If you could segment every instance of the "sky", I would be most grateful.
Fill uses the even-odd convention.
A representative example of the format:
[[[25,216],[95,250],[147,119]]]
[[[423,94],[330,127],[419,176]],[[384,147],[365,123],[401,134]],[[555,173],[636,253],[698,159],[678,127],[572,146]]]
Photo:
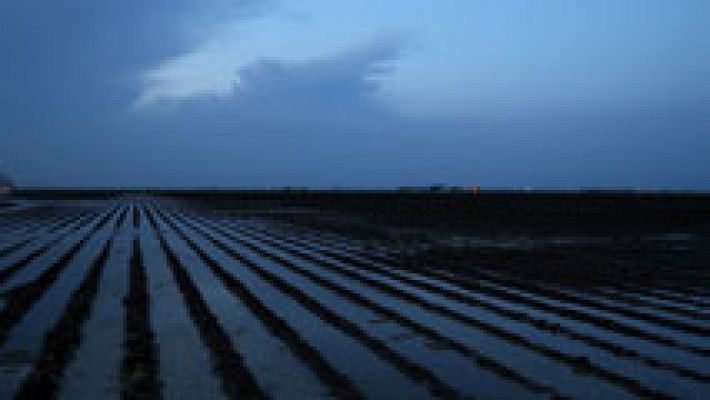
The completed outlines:
[[[25,186],[238,187],[387,188],[434,185],[568,189],[594,187],[668,189],[710,189],[710,13],[710,2],[703,0],[443,0],[439,1],[369,0],[54,0],[0,1],[0,169]]]

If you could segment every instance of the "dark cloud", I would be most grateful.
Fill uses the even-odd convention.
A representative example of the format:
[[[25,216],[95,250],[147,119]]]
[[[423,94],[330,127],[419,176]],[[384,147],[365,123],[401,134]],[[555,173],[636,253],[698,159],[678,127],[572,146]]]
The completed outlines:
[[[137,94],[137,73],[167,58],[182,54],[199,40],[199,33],[186,31],[189,26],[211,25],[216,20],[231,18],[246,18],[254,16],[271,2],[254,0],[238,1],[159,0],[149,1],[134,0],[116,1],[69,0],[56,1],[25,0],[0,3],[0,52],[3,56],[0,65],[0,84],[4,94],[0,98],[2,110],[9,114],[43,112],[49,118],[68,112],[96,111],[101,107],[116,107]]]
[[[390,71],[389,64],[398,58],[402,50],[402,43],[392,40],[382,40],[344,53],[304,62],[287,62],[275,60],[262,60],[243,68],[239,73],[240,83],[235,92],[234,100],[241,104],[260,99],[293,103],[297,100],[310,106],[324,107],[337,105],[357,99],[364,102],[370,101],[371,97],[378,88],[378,80]]]
[[[405,116],[380,101],[379,90],[406,47],[407,41],[384,39],[348,51],[307,61],[260,60],[239,70],[240,84],[231,96],[215,98],[204,96],[167,108],[163,134],[176,148],[191,147],[193,153],[181,160],[183,165],[196,166],[188,171],[196,182],[213,185],[286,186],[327,186],[331,185],[374,186],[425,185],[438,182],[460,185],[575,187],[620,186],[662,187],[666,181],[688,188],[705,186],[700,171],[710,167],[710,162],[698,153],[686,154],[689,147],[708,146],[703,133],[710,122],[699,110],[645,109],[567,111],[556,114],[489,123],[465,118],[434,119]],[[163,179],[170,180],[170,172]]]
[[[244,186],[378,186],[425,185],[439,182],[456,185],[520,186],[537,185],[560,187],[624,185],[691,187],[707,187],[710,164],[710,119],[706,102],[697,106],[659,107],[569,112],[485,123],[466,117],[436,119],[403,115],[382,102],[380,90],[407,49],[406,39],[385,37],[351,49],[305,61],[261,59],[238,70],[240,82],[231,95],[224,97],[200,96],[174,104],[155,105],[136,111],[130,109],[142,90],[139,73],[193,48],[200,34],[184,32],[184,26],[223,17],[225,7],[208,7],[203,0],[176,0],[105,2],[86,0],[45,1],[27,0],[0,2],[0,162],[23,185]],[[268,2],[226,2],[235,6],[230,17],[250,18],[264,10]]]
[[[199,97],[184,102],[179,109],[182,116],[200,112],[209,120],[228,121],[227,126],[238,128],[246,124],[267,125],[272,124],[283,125],[284,134],[316,127],[321,131],[328,125],[331,129],[328,134],[338,136],[336,132],[359,130],[367,134],[365,127],[383,123],[395,117],[390,109],[381,103],[378,91],[381,81],[387,79],[395,61],[400,57],[405,46],[404,40],[388,37],[372,41],[364,45],[337,54],[324,56],[311,60],[298,62],[262,59],[237,70],[239,82],[231,96],[216,98]]]

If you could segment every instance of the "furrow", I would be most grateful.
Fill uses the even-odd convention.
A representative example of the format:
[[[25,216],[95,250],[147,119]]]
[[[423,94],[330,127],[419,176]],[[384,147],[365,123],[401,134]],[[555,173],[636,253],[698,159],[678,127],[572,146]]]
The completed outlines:
[[[466,345],[460,343],[441,333],[439,329],[429,327],[417,322],[417,318],[408,318],[393,310],[389,305],[381,304],[344,285],[340,285],[333,280],[321,277],[318,273],[268,252],[255,248],[256,253],[275,261],[295,272],[329,289],[337,292],[345,298],[358,304],[376,311],[387,319],[392,320],[416,331],[427,338],[433,343],[453,349],[475,361],[478,365],[491,371],[503,378],[509,379],[520,384],[533,391],[541,393],[546,393],[554,397],[562,397],[550,387],[525,377],[518,372]],[[216,228],[219,233],[233,241],[251,250],[243,240],[227,232],[223,232]],[[229,248],[225,246],[225,251]]]
[[[75,225],[66,232],[51,239],[46,243],[17,260],[11,264],[4,266],[0,269],[0,285],[2,285],[9,280],[12,276],[48,251],[50,248],[64,239],[66,234],[74,232],[80,229],[85,220],[79,220]]]
[[[91,231],[75,244],[58,259],[45,269],[38,278],[14,288],[5,294],[6,298],[4,307],[0,313],[0,346],[4,343],[11,328],[24,316],[27,311],[59,277],[63,271],[74,257],[91,238],[91,235],[106,224],[113,214],[110,212],[105,215]]]
[[[516,345],[533,351],[545,357],[568,366],[572,370],[595,376],[601,379],[622,387],[632,393],[647,397],[670,398],[671,396],[663,392],[642,385],[639,381],[609,370],[600,366],[584,355],[574,355],[566,353],[537,341],[534,334],[531,339],[511,330],[511,326],[504,329],[499,325],[492,324],[471,315],[467,315],[436,303],[429,299],[425,300],[422,294],[414,294],[395,284],[384,282],[372,276],[368,276],[361,271],[353,269],[317,258],[300,250],[280,247],[274,242],[261,237],[258,240],[291,254],[373,287],[392,296],[398,297],[425,310],[442,316],[452,321],[456,321],[487,333]],[[560,371],[560,377],[564,376],[564,371]],[[578,374],[576,379],[582,379]]]
[[[606,351],[616,356],[635,360],[649,367],[663,369],[674,373],[682,377],[704,382],[710,382],[710,375],[680,366],[642,354],[636,350],[632,350],[611,342],[569,328],[551,319],[536,318],[528,312],[519,311],[504,307],[494,302],[484,301],[471,295],[447,286],[441,282],[426,279],[408,274],[393,268],[366,262],[345,252],[340,252],[322,247],[314,247],[302,242],[278,238],[289,243],[295,243],[302,248],[327,257],[356,266],[361,269],[373,272],[405,283],[431,293],[435,293],[453,301],[477,307],[506,317],[518,321],[524,322],[536,328],[557,336],[564,336],[584,343],[595,348]],[[275,238],[274,234],[270,234],[271,239]]]
[[[112,241],[110,238],[106,243],[79,287],[73,294],[61,318],[46,335],[40,356],[35,363],[32,371],[23,383],[15,399],[47,399],[56,398],[59,390],[60,382],[81,341],[81,331],[82,327],[91,314],[93,300],[95,299],[99,281],[107,260]]]
[[[58,398],[70,400],[78,398],[116,400],[120,399],[120,373],[123,356],[124,311],[122,302],[128,287],[128,271],[131,243],[130,226],[124,221],[129,209],[126,209],[119,218],[112,238],[113,244],[98,284],[97,291],[90,316],[82,328],[81,340],[74,359],[67,367],[61,383]]]
[[[124,298],[125,316],[125,334],[124,339],[125,355],[122,363],[121,374],[121,398],[125,400],[132,399],[157,399],[161,397],[161,385],[159,378],[157,355],[157,349],[154,336],[150,324],[149,305],[145,268],[142,261],[140,243],[137,238],[133,238],[132,251],[130,262],[129,283],[128,292]]]
[[[617,309],[623,312],[632,313],[636,317],[641,314],[645,315],[640,319],[649,319],[664,324],[655,315],[654,311],[662,311],[661,318],[663,317],[665,312],[672,313],[666,316],[674,327],[680,326],[687,331],[701,334],[705,334],[703,330],[707,331],[707,327],[694,325],[695,320],[707,320],[710,316],[706,313],[665,305],[661,305],[632,298],[625,294],[613,293],[609,293],[599,290],[588,289],[598,297],[592,301],[598,301],[604,307],[608,307],[607,310]],[[324,244],[343,248],[347,246],[344,242],[345,238],[328,240],[316,239],[311,240]],[[398,262],[397,257],[391,256],[374,255],[368,254],[372,259],[379,262],[388,263],[394,263]],[[648,307],[650,312],[645,314],[638,307]],[[571,297],[578,297],[581,295],[570,291],[567,295]],[[606,303],[610,300],[621,302],[624,306],[608,303]],[[673,313],[690,319],[676,319],[678,316],[671,314]],[[551,290],[558,291],[563,289],[552,287]],[[264,231],[264,228],[252,227],[257,230]],[[351,247],[345,251],[354,251],[355,249]],[[310,237],[317,237],[317,233]]]
[[[234,274],[235,278],[228,281],[241,293],[254,299],[253,305],[263,309],[255,315],[273,320],[273,325],[284,327],[276,331],[293,332],[289,336],[298,341],[291,349],[298,355],[306,351],[321,360],[322,367],[316,368],[317,373],[332,383],[342,397],[365,397],[382,398],[400,395],[409,398],[431,398],[424,386],[417,385],[388,363],[383,363],[377,356],[348,334],[333,327],[288,295],[239,264],[232,262],[222,266],[229,270],[218,274],[227,279],[226,272]],[[345,387],[338,388],[339,385],[347,385],[347,391]]]
[[[228,254],[255,273],[264,280],[288,295],[304,307],[321,318],[321,319],[353,337],[380,357],[383,361],[391,363],[403,373],[416,382],[421,382],[427,386],[433,395],[443,398],[455,398],[460,397],[454,389],[445,384],[432,373],[422,366],[408,360],[397,353],[389,349],[385,343],[369,335],[362,329],[352,322],[341,317],[289,283],[279,278],[274,274],[259,266],[254,262],[227,248],[223,248],[214,238],[206,237],[210,242],[222,251],[229,250]],[[181,229],[169,220],[168,222],[198,255],[207,263],[211,264],[213,268],[218,270],[227,282],[237,284],[236,279],[224,271],[216,260],[202,249]]]
[[[592,315],[574,307],[570,307],[565,303],[558,300],[553,300],[535,293],[528,292],[523,288],[506,286],[506,281],[485,276],[477,276],[475,280],[469,277],[462,277],[452,272],[441,271],[433,268],[427,268],[412,264],[407,264],[406,270],[415,271],[423,275],[449,282],[471,291],[485,293],[511,301],[529,305],[541,310],[552,312],[564,317],[570,318],[606,329],[631,337],[641,338],[658,344],[675,348],[704,357],[710,355],[707,349],[678,341],[677,339],[660,335],[654,332],[648,332],[626,322],[615,319],[610,319],[600,315]],[[391,265],[399,265],[398,261]]]
[[[11,398],[20,388],[26,377],[33,371],[33,367],[43,356],[46,360],[42,365],[47,366],[48,358],[57,357],[60,362],[70,349],[72,343],[63,343],[61,335],[55,338],[47,335],[66,313],[67,307],[71,302],[72,296],[81,285],[97,258],[100,258],[110,239],[110,226],[106,226],[89,240],[56,271],[57,275],[46,287],[38,288],[36,295],[17,318],[9,324],[0,347],[0,358],[10,363],[0,363],[7,367],[0,376],[0,398]],[[42,353],[44,344],[59,338],[58,347],[44,350],[57,350],[57,354]]]
[[[676,301],[682,304],[693,306],[699,305],[696,300],[688,299],[686,295],[674,294],[664,294],[658,293],[652,290],[641,287],[618,283],[617,286],[626,293],[637,293],[655,297],[662,299]],[[380,254],[374,255],[369,251],[367,255],[378,262],[387,263],[398,263],[402,259],[400,254],[384,247],[380,246],[377,248]],[[308,231],[305,235],[320,243],[340,245],[341,247],[347,245],[342,242],[344,238],[340,236],[326,234],[319,232]],[[699,316],[704,319],[707,314],[698,314],[691,311],[686,315],[693,316]],[[278,226],[282,228],[283,222]],[[684,310],[680,308],[682,314]]]
[[[171,272],[183,299],[190,317],[197,328],[203,341],[211,351],[215,364],[216,369],[219,373],[223,389],[230,398],[237,399],[242,398],[257,399],[266,397],[264,393],[234,348],[228,334],[223,330],[214,314],[210,310],[198,289],[192,281],[188,273],[155,225],[153,227],[158,233],[158,239],[162,252],[166,255],[167,265]]]

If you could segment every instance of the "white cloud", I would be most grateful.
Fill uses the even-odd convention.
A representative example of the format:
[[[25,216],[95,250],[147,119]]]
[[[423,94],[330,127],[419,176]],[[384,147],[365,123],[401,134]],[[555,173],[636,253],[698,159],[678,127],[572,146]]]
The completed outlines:
[[[144,72],[141,76],[142,90],[135,104],[141,108],[163,102],[180,101],[194,97],[207,95],[214,96],[225,96],[231,94],[235,86],[239,81],[233,61],[226,59],[219,53],[201,51],[187,54],[164,62],[157,67]]]
[[[393,72],[390,63],[400,57],[404,42],[402,35],[396,34],[385,34],[358,46],[354,46],[326,55],[309,55],[297,60],[282,60],[276,57],[255,54],[245,55],[239,51],[238,43],[224,39],[211,41],[188,53],[168,60],[141,74],[142,89],[136,103],[137,107],[146,107],[168,103],[174,103],[201,97],[211,97],[224,98],[243,89],[241,84],[244,77],[252,85],[262,85],[264,80],[271,80],[266,84],[270,86],[273,80],[283,79],[283,84],[289,84],[292,90],[299,79],[309,81],[310,86],[334,81],[340,84],[349,77],[362,80],[363,88],[369,84],[376,86],[375,80],[384,74]]]

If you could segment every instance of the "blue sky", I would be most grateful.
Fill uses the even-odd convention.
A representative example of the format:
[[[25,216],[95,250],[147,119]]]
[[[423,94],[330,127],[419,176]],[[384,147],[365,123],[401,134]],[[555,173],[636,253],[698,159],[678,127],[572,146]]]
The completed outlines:
[[[0,167],[22,184],[49,186],[236,186],[389,187],[433,184],[563,188],[586,187],[710,188],[710,26],[710,3],[702,0],[579,0],[515,0],[419,1],[270,0],[46,1],[1,2],[0,7]]]

